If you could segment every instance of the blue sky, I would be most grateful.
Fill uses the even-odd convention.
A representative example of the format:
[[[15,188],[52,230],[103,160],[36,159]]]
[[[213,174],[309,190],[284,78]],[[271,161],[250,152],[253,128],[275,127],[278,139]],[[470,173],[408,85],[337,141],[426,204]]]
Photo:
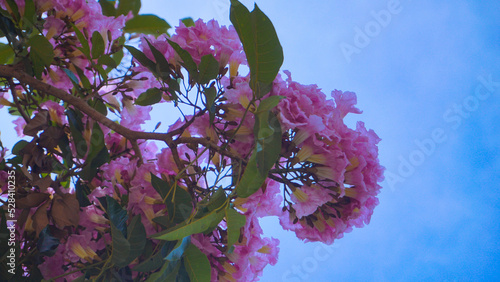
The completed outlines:
[[[321,244],[303,243],[292,233],[283,231],[275,218],[262,221],[266,235],[280,238],[280,259],[276,266],[266,268],[262,281],[445,281],[500,280],[500,151],[498,142],[500,135],[500,1],[364,1],[314,1],[276,0],[256,2],[274,23],[286,57],[283,68],[291,71],[293,79],[304,84],[317,84],[327,95],[334,89],[354,91],[358,96],[358,106],[365,112],[361,115],[353,115],[346,120],[350,125],[361,119],[383,139],[379,147],[380,159],[392,180],[385,181],[370,225],[353,231],[326,249]],[[156,13],[176,26],[179,18],[189,16],[206,20],[214,18],[223,24],[229,24],[229,0],[177,1],[144,0],[142,13]],[[376,16],[389,13],[391,17],[381,24],[376,22]],[[341,48],[349,45],[357,49],[350,56]],[[0,126],[5,144],[8,130],[4,122]],[[362,43],[359,29],[369,38]],[[242,1],[247,7],[252,8],[253,1]]]

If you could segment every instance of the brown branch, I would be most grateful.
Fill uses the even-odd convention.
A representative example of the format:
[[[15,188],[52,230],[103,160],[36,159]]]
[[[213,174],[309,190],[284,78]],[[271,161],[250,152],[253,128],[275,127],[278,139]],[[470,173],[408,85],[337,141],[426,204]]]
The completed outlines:
[[[17,97],[16,91],[15,89],[15,85],[11,76],[7,78],[11,92],[14,102],[17,108],[21,114],[27,125],[31,119],[30,118],[24,111],[21,106]]]
[[[136,140],[140,139],[151,140],[159,140],[166,141],[172,139],[173,134],[167,133],[158,133],[134,131],[114,122],[90,106],[83,100],[69,94],[65,91],[43,82],[29,75],[23,71],[15,68],[9,65],[2,65],[0,68],[0,76],[7,78],[15,78],[22,83],[27,84],[37,90],[58,98],[73,106],[74,106],[94,120],[125,137],[130,140]]]
[[[243,162],[243,164],[247,165],[247,160],[244,159],[240,156],[222,148],[218,146],[214,143],[209,141],[209,140],[204,138],[190,137],[178,137],[174,142],[178,144],[184,143],[193,144],[199,144],[209,148],[217,152],[222,155],[229,157],[232,159],[238,160]]]
[[[132,147],[135,153],[135,155],[138,159],[138,166],[141,166],[143,164],[143,160],[141,152],[137,142],[137,140],[130,140]]]

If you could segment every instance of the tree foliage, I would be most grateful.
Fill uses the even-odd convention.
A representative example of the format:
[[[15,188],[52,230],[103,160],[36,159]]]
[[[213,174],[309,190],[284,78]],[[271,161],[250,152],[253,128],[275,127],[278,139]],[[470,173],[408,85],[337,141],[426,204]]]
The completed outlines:
[[[20,139],[11,149],[0,146],[0,183],[2,187],[1,239],[2,278],[39,280],[158,281],[252,281],[258,279],[266,265],[277,263],[278,239],[263,237],[258,218],[265,216],[279,216],[281,226],[296,233],[303,240],[331,243],[354,226],[360,227],[369,221],[377,200],[383,170],[377,159],[378,136],[360,122],[354,130],[342,123],[346,113],[358,113],[355,93],[335,90],[330,100],[314,85],[302,85],[292,80],[289,71],[284,79],[279,71],[283,62],[283,50],[272,22],[256,5],[251,12],[238,1],[231,0],[231,27],[222,27],[215,21],[183,19],[173,32],[169,23],[157,16],[140,13],[141,1],[74,1],[2,0],[0,4],[0,34],[8,43],[0,43],[0,107],[16,117],[15,128]],[[160,120],[154,130],[145,130],[144,122],[156,108],[179,119],[165,130]],[[5,269],[12,249],[17,254],[12,265]],[[12,245],[2,244],[10,237],[16,237]]]

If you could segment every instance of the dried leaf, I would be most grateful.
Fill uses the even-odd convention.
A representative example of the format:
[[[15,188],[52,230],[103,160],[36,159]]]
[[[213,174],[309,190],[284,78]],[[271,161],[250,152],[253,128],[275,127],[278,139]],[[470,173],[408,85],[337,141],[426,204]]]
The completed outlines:
[[[48,199],[49,199],[50,195],[45,193],[31,193],[24,197],[16,200],[16,205],[17,207],[22,209],[36,207]]]
[[[50,201],[47,201],[41,206],[37,209],[32,218],[33,222],[33,228],[34,228],[36,232],[36,236],[38,237],[41,231],[47,226],[49,222],[47,214],[47,209],[50,205]]]
[[[43,110],[34,115],[36,116],[34,116],[33,120],[32,118],[25,127],[23,131],[24,134],[29,136],[33,136],[33,137],[37,135],[38,131],[46,129],[49,125],[48,120],[49,113],[45,110]]]
[[[62,228],[66,226],[72,226],[77,227],[79,223],[79,203],[74,194],[64,194],[63,196],[55,195],[53,201],[51,212],[52,217],[54,221],[58,227]]]
[[[51,186],[52,182],[52,177],[51,179],[50,175],[47,175],[46,177],[33,181],[32,185],[34,186],[38,186],[39,189],[43,192],[45,192],[47,188]]]
[[[40,134],[40,138],[38,142],[39,145],[45,148],[50,152],[52,153],[56,152],[55,148],[57,147],[59,143],[59,139],[63,137],[65,135],[64,130],[63,128],[59,127],[49,127]]]

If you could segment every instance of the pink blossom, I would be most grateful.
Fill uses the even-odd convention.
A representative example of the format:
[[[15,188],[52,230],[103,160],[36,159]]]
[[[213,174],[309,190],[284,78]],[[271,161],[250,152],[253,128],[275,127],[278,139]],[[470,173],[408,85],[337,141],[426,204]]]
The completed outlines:
[[[65,244],[60,244],[57,248],[55,254],[49,257],[48,256],[44,257],[44,262],[38,266],[38,268],[42,274],[45,279],[52,278],[64,274],[66,271],[62,268],[66,263],[64,259],[65,255],[67,252]],[[60,278],[54,281],[61,282],[65,281],[64,278]]]
[[[307,195],[306,199],[298,199],[295,195],[295,193],[291,195],[291,198],[295,204],[293,206],[296,212],[296,216],[299,218],[309,215],[313,213],[320,207],[324,204],[328,202],[332,199],[332,196],[330,195],[331,191],[321,187],[317,186],[307,186],[305,185],[299,188],[299,189]]]
[[[355,107],[353,106],[357,104],[357,99],[355,93],[351,92],[343,92],[338,90],[334,90],[331,95],[335,100],[336,105],[338,110],[340,111],[341,115],[342,118],[346,116],[348,113],[355,113],[359,114],[363,112],[362,111]]]
[[[280,184],[273,180],[267,180],[263,187],[265,191],[263,193],[263,189],[259,189],[257,192],[250,196],[246,202],[242,206],[243,208],[254,211],[256,217],[273,216],[277,216],[281,214],[281,210],[280,206],[283,200],[280,194]]]
[[[45,20],[43,32],[44,35],[49,39],[53,38],[54,36],[59,35],[62,33],[66,26],[65,22],[62,20],[53,16],[48,16]]]
[[[19,137],[21,138],[25,136],[23,132],[24,128],[26,125],[26,124],[25,120],[21,117],[20,117],[15,120],[12,122],[16,125],[15,128],[16,132],[18,136]]]
[[[129,128],[133,130],[140,130],[140,125],[144,124],[146,120],[150,120],[150,116],[149,114],[151,110],[151,106],[141,106],[133,105],[131,100],[125,97],[122,101],[123,105],[123,109],[121,113],[122,117],[120,123],[124,126]]]
[[[52,121],[56,123],[61,126],[63,124],[67,124],[67,121],[65,113],[65,108],[58,103],[57,103],[53,101],[47,101],[40,104],[40,109],[45,109],[49,111],[49,115]]]

